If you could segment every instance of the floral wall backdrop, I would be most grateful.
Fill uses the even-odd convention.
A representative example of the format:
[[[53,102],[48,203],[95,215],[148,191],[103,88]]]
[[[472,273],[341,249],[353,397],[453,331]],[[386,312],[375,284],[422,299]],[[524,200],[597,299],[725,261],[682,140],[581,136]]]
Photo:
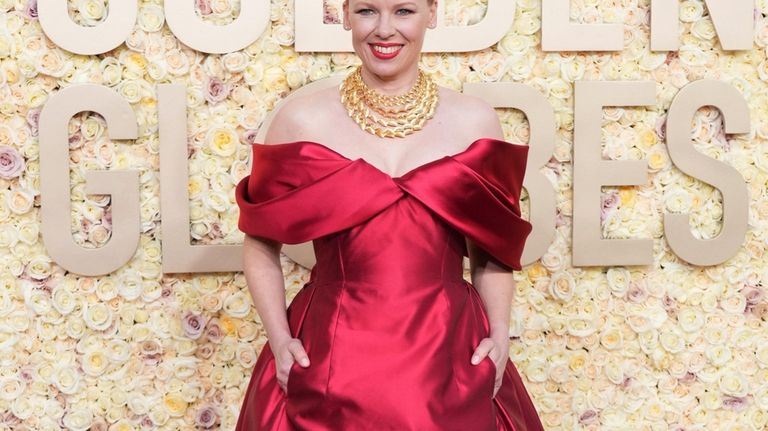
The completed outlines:
[[[518,286],[513,309],[510,355],[522,374],[547,429],[763,429],[768,422],[768,304],[764,256],[768,224],[767,86],[768,0],[756,1],[754,47],[750,51],[723,52],[703,0],[681,1],[680,51],[657,53],[649,51],[649,0],[571,0],[573,22],[623,22],[625,48],[622,52],[545,53],[540,50],[541,0],[518,0],[514,25],[499,43],[483,51],[455,54],[423,54],[422,65],[444,85],[460,91],[464,82],[522,82],[537,88],[555,108],[558,129],[555,154],[544,170],[558,192],[556,238],[544,257],[515,274]],[[255,359],[267,340],[241,273],[162,275],[159,213],[157,83],[181,83],[187,87],[192,242],[201,244],[240,243],[233,186],[248,172],[249,146],[266,115],[288,93],[312,81],[348,71],[360,61],[351,53],[296,53],[293,49],[293,0],[273,0],[270,29],[246,49],[224,55],[206,55],[183,46],[165,25],[161,0],[140,0],[136,28],[121,47],[98,56],[73,55],[47,40],[38,22],[35,0],[0,0],[0,424],[0,428],[22,430],[233,429]],[[38,115],[50,94],[77,83],[96,83],[112,88],[130,102],[139,120],[139,138],[134,141],[109,141],[103,118],[87,111],[70,120],[69,135],[73,238],[84,247],[101,247],[111,236],[110,196],[84,195],[84,171],[95,169],[136,169],[140,171],[142,236],[138,251],[128,265],[107,276],[92,278],[68,273],[50,260],[40,237]],[[573,82],[577,80],[654,80],[657,84],[657,106],[605,109],[603,131],[604,157],[617,160],[648,160],[649,183],[643,187],[604,187],[601,217],[605,238],[654,238],[655,263],[650,267],[572,267],[570,263],[573,115]],[[751,108],[752,128],[750,135],[726,136],[718,109],[701,108],[691,126],[697,150],[738,168],[750,191],[750,227],[743,249],[725,265],[694,267],[676,257],[663,239],[662,212],[690,211],[692,233],[702,239],[717,235],[723,209],[719,191],[678,171],[671,163],[663,142],[666,111],[673,96],[687,83],[704,78],[726,81],[741,92]],[[446,0],[446,25],[470,25],[483,19],[486,3],[481,0]],[[224,25],[238,16],[239,0],[195,0],[197,13],[204,20]],[[70,16],[82,26],[94,26],[109,14],[108,0],[68,0]],[[517,110],[498,109],[509,142],[528,142],[528,124]],[[308,278],[308,270],[282,257],[289,302]],[[326,3],[325,23],[339,23],[340,0]]]

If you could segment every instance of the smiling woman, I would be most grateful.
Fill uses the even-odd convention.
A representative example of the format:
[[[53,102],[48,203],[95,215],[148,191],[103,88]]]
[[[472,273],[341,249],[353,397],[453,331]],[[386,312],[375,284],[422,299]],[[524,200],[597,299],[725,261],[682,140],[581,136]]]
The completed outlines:
[[[484,100],[442,87],[418,65],[427,28],[436,28],[437,0],[348,0],[343,3],[343,22],[361,62],[340,84],[287,100],[271,121],[264,145],[253,145],[252,174],[237,185],[236,197],[240,210],[240,229],[247,234],[243,251],[245,275],[269,339],[256,363],[237,425],[238,430],[304,430],[537,431],[543,429],[535,408],[509,355],[511,300],[515,287],[512,271],[521,269],[522,248],[533,226],[521,217],[519,200],[529,147],[505,142],[497,113]],[[284,295],[279,255],[281,245],[311,241],[317,258],[310,279],[283,314]],[[463,256],[469,257],[472,284],[463,279]]]

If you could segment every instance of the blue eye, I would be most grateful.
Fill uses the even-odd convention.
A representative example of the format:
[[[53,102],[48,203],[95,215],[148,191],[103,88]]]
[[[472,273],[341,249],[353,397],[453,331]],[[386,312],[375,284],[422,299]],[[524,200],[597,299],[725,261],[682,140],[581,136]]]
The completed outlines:
[[[400,10],[399,8],[397,12],[404,11],[407,13],[405,14],[409,14],[413,13],[413,11],[409,9],[401,8]]]
[[[361,9],[357,11],[357,13],[362,15],[366,15],[365,11],[366,12],[369,11],[373,11],[370,9]]]

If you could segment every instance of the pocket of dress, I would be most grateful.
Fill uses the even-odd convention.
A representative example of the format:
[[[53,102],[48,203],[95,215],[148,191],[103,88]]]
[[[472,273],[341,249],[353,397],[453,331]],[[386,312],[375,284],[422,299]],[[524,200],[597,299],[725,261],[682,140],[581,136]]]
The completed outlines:
[[[290,396],[292,393],[292,389],[291,391],[292,382],[296,379],[294,379],[296,371],[296,368],[303,368],[297,363],[299,362],[294,360],[289,370],[286,383],[286,396]]]
[[[292,337],[297,338],[301,341],[304,349],[308,356],[310,356],[310,348],[303,335],[303,325],[315,291],[314,281],[310,281],[297,293],[288,308],[287,313],[287,318]],[[290,396],[293,392],[292,388],[296,386],[296,381],[303,368],[295,359],[289,370],[286,385],[286,396]]]
[[[489,376],[487,379],[490,383],[488,383],[490,387],[488,392],[490,398],[493,398],[493,392],[495,384],[496,374],[496,366],[494,362],[490,356],[486,355],[482,362],[487,363],[487,365]]]
[[[298,292],[289,305],[287,311],[287,318],[292,337],[300,339],[302,326],[309,308],[315,288],[314,281],[310,281]]]

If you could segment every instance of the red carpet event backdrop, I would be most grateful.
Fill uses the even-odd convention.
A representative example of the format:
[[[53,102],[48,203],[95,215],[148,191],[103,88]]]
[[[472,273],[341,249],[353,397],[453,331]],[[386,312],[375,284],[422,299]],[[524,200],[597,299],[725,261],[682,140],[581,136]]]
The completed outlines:
[[[267,341],[242,274],[234,185],[249,172],[250,144],[262,141],[271,114],[288,95],[337,83],[360,62],[340,24],[341,0],[0,0],[0,361],[0,428],[19,430],[233,429],[256,357]],[[526,245],[513,306],[510,353],[548,430],[646,429],[760,430],[768,424],[768,273],[764,258],[768,228],[768,85],[768,0],[439,0],[439,26],[427,33],[421,65],[443,86],[480,96],[497,108],[508,141],[531,145],[522,206],[534,229]],[[289,302],[310,276],[298,252],[304,245],[286,245],[282,259]]]

